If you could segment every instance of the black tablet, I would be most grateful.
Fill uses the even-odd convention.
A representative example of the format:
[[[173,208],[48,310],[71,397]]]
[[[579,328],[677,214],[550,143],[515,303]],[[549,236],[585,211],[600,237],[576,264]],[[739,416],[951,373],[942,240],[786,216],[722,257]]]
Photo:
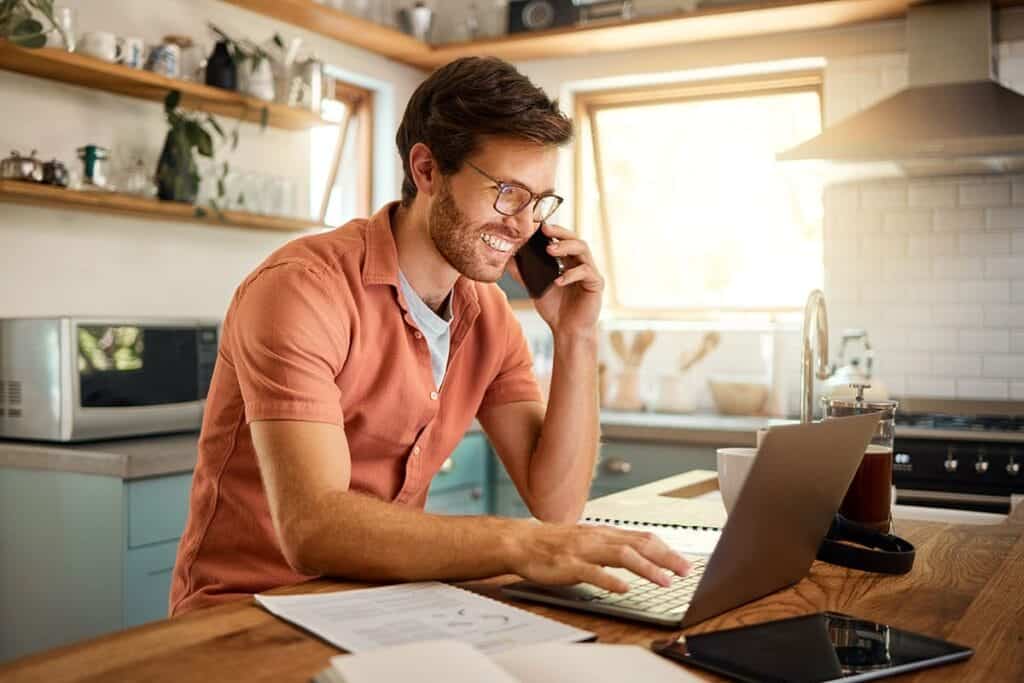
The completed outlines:
[[[867,681],[968,658],[974,653],[970,648],[839,613],[825,612],[714,632],[683,637],[676,641],[658,641],[651,646],[658,654],[741,681],[753,683],[785,682]]]

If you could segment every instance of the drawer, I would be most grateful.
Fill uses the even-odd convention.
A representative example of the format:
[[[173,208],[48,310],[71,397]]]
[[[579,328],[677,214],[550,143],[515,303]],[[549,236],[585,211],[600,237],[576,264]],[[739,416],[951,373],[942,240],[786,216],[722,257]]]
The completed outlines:
[[[494,488],[494,511],[497,516],[519,518],[529,518],[532,516],[528,508],[519,495],[514,485],[511,481],[501,481]]]
[[[174,475],[127,481],[127,511],[128,547],[133,548],[177,539],[182,535],[188,512],[192,473]]]
[[[632,442],[609,442],[602,445],[601,454],[593,479],[591,498],[637,486],[695,469],[715,469],[715,448]]]
[[[488,503],[485,488],[481,485],[469,487],[432,494],[428,497],[425,508],[429,512],[450,515],[483,515],[488,513]]]
[[[489,455],[489,447],[485,437],[480,434],[470,434],[463,439],[433,479],[430,488],[430,494],[471,486],[477,486],[484,487],[486,481],[487,459]]]
[[[166,618],[168,614],[168,603],[171,580],[178,544],[178,539],[171,541],[128,550],[125,557],[124,617],[125,627],[129,627],[152,621]]]

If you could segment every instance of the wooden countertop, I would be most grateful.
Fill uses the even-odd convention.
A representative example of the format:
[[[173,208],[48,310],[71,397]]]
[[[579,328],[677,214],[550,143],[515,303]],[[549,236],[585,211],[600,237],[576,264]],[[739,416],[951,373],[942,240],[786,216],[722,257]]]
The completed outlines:
[[[841,611],[958,642],[977,649],[971,660],[902,677],[906,681],[1024,681],[1024,510],[1023,505],[1003,524],[984,526],[947,525],[925,522],[898,522],[899,532],[918,547],[917,561],[911,574],[897,577],[874,575],[817,563],[801,583],[688,629],[685,633],[695,633],[825,610]],[[340,651],[299,629],[271,616],[250,599],[139,627],[99,639],[34,655],[0,667],[0,679],[7,681],[77,681],[136,680],[177,682],[190,680],[306,681]],[[552,607],[515,603],[522,608],[598,633],[600,642],[647,644],[680,633]],[[282,594],[347,590],[367,584],[328,580],[318,580],[275,591]],[[513,578],[503,577],[463,585],[499,600],[498,587]],[[722,680],[702,673],[707,680]]]
[[[81,443],[56,443],[0,440],[0,467],[55,471],[114,477],[127,480],[193,471],[198,457],[198,432],[118,439]]]

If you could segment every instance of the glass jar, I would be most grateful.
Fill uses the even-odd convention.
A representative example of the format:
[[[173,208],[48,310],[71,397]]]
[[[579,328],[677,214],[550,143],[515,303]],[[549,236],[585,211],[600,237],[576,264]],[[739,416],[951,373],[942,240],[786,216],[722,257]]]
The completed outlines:
[[[839,512],[849,520],[868,526],[882,533],[889,533],[891,526],[891,512],[893,501],[893,453],[895,418],[898,401],[866,401],[863,397],[864,389],[871,387],[865,384],[853,384],[858,394],[853,398],[822,398],[825,420],[869,413],[881,413],[880,421],[841,505]]]

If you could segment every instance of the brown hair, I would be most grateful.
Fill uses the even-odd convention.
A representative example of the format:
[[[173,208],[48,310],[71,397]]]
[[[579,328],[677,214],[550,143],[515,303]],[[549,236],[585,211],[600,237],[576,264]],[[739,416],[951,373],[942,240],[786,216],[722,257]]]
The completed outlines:
[[[449,175],[459,172],[466,157],[478,149],[484,136],[510,136],[543,145],[563,145],[572,139],[572,123],[558,108],[557,104],[511,65],[497,58],[466,57],[456,60],[435,71],[414,92],[408,103],[396,136],[396,142],[403,166],[402,203],[407,206],[417,194],[409,163],[409,152],[415,144],[421,142],[430,148],[442,174]]]

